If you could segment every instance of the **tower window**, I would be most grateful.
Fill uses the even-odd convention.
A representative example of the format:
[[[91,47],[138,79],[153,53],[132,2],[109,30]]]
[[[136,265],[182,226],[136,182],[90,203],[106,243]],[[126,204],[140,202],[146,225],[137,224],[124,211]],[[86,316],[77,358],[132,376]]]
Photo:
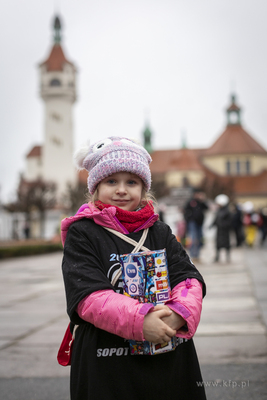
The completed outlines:
[[[58,79],[55,78],[50,81],[50,86],[61,86],[61,81]]]

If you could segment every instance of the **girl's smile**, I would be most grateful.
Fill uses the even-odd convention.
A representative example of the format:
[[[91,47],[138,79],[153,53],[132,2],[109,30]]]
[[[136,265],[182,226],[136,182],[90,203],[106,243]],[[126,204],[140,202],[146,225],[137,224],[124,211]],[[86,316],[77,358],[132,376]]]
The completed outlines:
[[[98,186],[98,198],[101,202],[115,206],[128,211],[133,211],[137,209],[141,202],[143,186],[143,182],[137,175],[127,172],[119,172],[109,176],[101,181]]]

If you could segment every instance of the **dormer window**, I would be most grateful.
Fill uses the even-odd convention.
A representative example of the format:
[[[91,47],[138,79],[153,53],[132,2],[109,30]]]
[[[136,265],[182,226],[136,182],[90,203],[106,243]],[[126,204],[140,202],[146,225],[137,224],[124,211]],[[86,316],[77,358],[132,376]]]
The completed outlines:
[[[61,86],[61,81],[59,79],[55,78],[50,81],[50,86]]]
[[[250,161],[248,160],[246,160],[246,174],[249,175],[250,173],[250,168],[251,170],[250,165]]]
[[[236,162],[236,174],[239,175],[240,173],[240,162],[238,159]]]
[[[229,160],[227,160],[226,165],[226,171],[227,175],[230,175],[231,173],[231,164]]]
[[[226,175],[234,175],[232,176],[239,175],[250,175],[251,173],[251,166],[250,161],[248,158],[247,160],[241,159],[233,159],[229,160],[226,160],[226,165],[225,163],[226,171]]]

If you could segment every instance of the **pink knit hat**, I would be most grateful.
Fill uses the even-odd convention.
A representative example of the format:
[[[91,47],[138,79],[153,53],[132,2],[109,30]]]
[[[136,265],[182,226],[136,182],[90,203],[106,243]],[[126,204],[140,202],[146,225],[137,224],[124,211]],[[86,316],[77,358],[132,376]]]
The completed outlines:
[[[116,172],[126,171],[137,175],[143,180],[145,188],[148,192],[151,186],[151,173],[149,167],[149,165],[152,160],[149,154],[142,146],[127,138],[123,137],[113,136],[100,141],[87,148],[80,149],[75,156],[77,166],[81,169],[85,169],[89,172],[88,181],[88,187],[90,194],[94,193],[98,184],[105,178]]]

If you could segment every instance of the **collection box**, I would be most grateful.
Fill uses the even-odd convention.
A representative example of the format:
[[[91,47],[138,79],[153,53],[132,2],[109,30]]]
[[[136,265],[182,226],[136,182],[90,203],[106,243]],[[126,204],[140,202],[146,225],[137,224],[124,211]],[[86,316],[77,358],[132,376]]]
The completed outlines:
[[[162,250],[141,252],[125,254],[120,256],[120,260],[122,268],[123,288],[123,293],[126,295],[138,300],[141,303],[164,304],[170,297],[171,290],[169,280],[167,260],[165,248]],[[174,350],[176,346],[176,338],[172,338],[170,341],[163,344],[157,344],[146,341],[139,341],[129,340],[130,346],[131,354],[141,354],[152,355]]]

